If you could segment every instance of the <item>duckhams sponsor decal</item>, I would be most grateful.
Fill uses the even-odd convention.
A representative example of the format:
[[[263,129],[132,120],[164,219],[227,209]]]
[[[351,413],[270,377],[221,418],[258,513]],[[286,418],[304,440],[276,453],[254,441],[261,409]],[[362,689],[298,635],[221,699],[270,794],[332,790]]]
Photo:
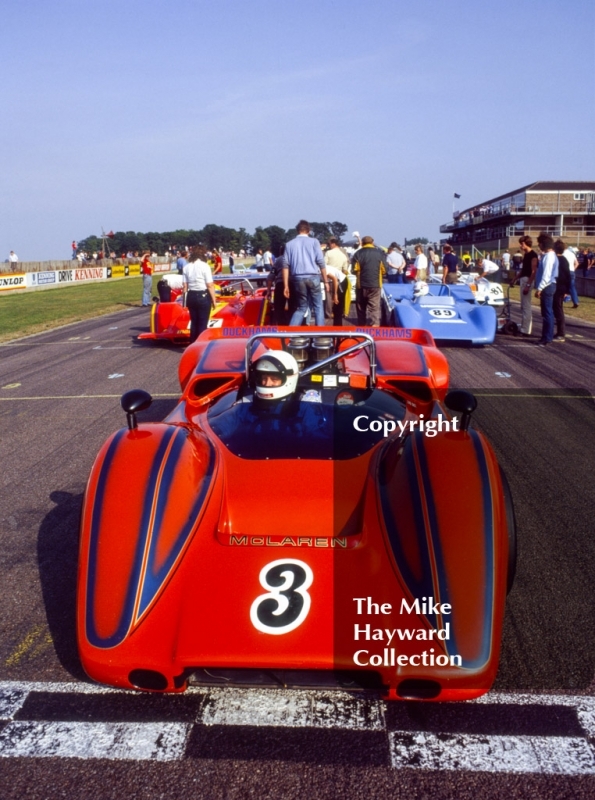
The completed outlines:
[[[241,326],[243,327],[237,327],[223,328],[222,333],[223,337],[244,338],[248,338],[258,334],[267,333],[278,333],[278,328],[274,326],[259,326],[247,327]]]
[[[15,274],[8,276],[0,276],[0,290],[9,290],[14,289],[25,288],[26,284],[26,279],[24,274]]]
[[[413,334],[412,329],[391,327],[387,328],[365,327],[356,327],[356,333],[364,333],[369,335],[376,339],[409,339],[413,338]]]

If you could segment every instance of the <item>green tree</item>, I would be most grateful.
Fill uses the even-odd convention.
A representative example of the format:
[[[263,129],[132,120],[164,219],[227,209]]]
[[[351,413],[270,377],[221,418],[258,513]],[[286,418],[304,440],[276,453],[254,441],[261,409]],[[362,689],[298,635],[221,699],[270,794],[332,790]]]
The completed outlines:
[[[264,228],[264,231],[268,236],[270,240],[270,248],[275,255],[278,255],[282,246],[286,243],[287,239],[285,230],[279,226],[274,225]]]
[[[348,226],[345,224],[337,221],[327,224],[331,231],[333,237],[337,238],[340,244],[342,243],[342,239],[348,231]]]
[[[325,242],[331,235],[331,231],[329,223],[321,223],[314,222],[310,223],[311,231],[314,237],[318,239],[321,243]]]
[[[242,250],[247,250],[250,245],[250,237],[245,228],[241,227],[239,230],[235,231],[230,244],[230,248],[233,252],[238,253]]]
[[[269,236],[263,228],[259,226],[260,227],[256,227],[255,231],[251,238],[251,245],[252,253],[256,253],[259,249],[266,250],[270,248],[271,240]]]

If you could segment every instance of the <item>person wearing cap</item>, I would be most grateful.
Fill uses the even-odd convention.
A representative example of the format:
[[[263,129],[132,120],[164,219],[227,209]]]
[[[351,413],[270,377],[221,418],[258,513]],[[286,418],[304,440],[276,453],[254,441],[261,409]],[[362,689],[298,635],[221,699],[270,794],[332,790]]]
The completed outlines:
[[[370,236],[364,236],[362,240],[362,247],[354,254],[354,272],[357,276],[356,305],[359,325],[368,325],[374,327],[380,327],[381,307],[381,296],[382,276],[386,274],[386,269],[383,251],[374,246],[374,239]]]
[[[387,273],[387,283],[404,283],[404,272],[406,267],[406,263],[399,246],[396,242],[392,242],[389,247],[386,263]]]

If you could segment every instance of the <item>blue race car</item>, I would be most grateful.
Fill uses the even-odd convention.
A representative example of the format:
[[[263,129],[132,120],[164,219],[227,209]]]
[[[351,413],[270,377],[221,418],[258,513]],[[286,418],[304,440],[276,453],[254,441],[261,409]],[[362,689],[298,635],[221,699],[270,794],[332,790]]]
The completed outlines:
[[[496,310],[490,305],[479,304],[469,285],[431,285],[419,284],[384,284],[383,289],[385,310],[389,324],[397,327],[421,329],[429,331],[436,342],[446,344],[459,343],[473,345],[482,345],[494,343],[497,324]]]

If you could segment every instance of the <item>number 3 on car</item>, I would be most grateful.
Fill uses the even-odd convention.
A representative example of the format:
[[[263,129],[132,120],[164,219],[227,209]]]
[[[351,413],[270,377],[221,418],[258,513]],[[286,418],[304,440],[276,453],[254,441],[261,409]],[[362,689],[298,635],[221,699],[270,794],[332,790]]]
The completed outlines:
[[[284,634],[294,630],[302,624],[310,610],[311,599],[307,590],[312,584],[314,576],[310,567],[303,561],[292,559],[281,559],[269,563],[262,568],[259,575],[259,583],[268,591],[255,599],[250,608],[250,619],[255,628],[264,633],[276,635]]]

